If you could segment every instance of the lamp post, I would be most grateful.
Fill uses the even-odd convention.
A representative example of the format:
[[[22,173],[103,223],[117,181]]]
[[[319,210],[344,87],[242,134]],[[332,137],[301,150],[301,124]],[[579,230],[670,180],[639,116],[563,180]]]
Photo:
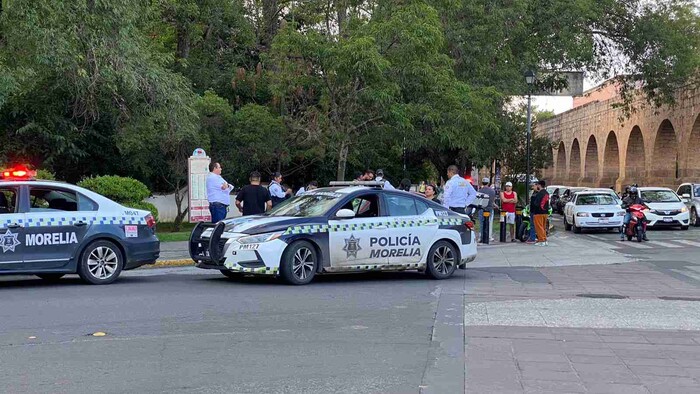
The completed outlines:
[[[531,163],[531,102],[532,88],[535,82],[536,77],[534,72],[528,69],[524,74],[525,80],[528,86],[527,111],[527,123],[526,146],[526,158],[527,162],[526,179],[526,188],[525,192],[526,196],[526,202],[529,203],[530,197],[530,185]]]

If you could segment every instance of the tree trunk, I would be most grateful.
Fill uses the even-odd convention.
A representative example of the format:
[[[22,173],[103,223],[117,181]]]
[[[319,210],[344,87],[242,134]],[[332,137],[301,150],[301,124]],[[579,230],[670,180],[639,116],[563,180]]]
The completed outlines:
[[[269,49],[272,41],[277,33],[278,27],[278,0],[263,0],[263,29],[260,41],[261,46],[265,49]]]
[[[189,57],[190,47],[190,43],[189,28],[183,23],[178,23],[176,30],[177,32],[177,40],[176,59],[186,59]]]
[[[345,0],[336,1],[337,12],[338,30],[339,36],[345,36],[346,27],[348,18],[347,5]]]
[[[188,187],[180,188],[180,183],[178,180],[177,185],[175,192],[175,199],[177,211],[177,214],[174,220],[173,229],[175,232],[180,231],[181,225],[185,216],[189,210],[189,206],[182,210],[182,204],[188,192]]]
[[[350,142],[348,138],[344,138],[342,142],[340,148],[338,160],[337,175],[337,181],[345,181],[345,175],[347,162],[347,158],[349,150],[349,146]]]

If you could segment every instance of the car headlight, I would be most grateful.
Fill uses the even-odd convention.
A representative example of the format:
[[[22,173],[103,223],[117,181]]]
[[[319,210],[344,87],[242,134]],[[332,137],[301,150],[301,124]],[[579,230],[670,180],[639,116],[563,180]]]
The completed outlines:
[[[684,213],[688,211],[688,208],[686,207],[682,207],[681,209],[681,213]]]
[[[584,212],[581,212],[577,213],[577,216],[580,217],[589,217],[590,215],[590,213]]]
[[[283,233],[269,233],[250,236],[240,238],[236,241],[242,244],[247,244],[262,243],[271,241],[279,238]]]

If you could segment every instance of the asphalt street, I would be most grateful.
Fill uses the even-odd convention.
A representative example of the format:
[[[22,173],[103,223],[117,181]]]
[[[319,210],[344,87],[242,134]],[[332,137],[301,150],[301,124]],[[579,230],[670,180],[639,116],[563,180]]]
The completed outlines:
[[[71,276],[52,284],[32,277],[0,277],[0,375],[4,392],[15,393],[170,393],[175,392],[232,393],[361,393],[700,392],[700,231],[651,231],[652,243],[617,242],[617,234],[596,232],[577,234],[563,231],[556,219],[557,228],[548,248],[515,243],[480,246],[477,262],[446,281],[432,281],[417,273],[382,273],[324,276],[307,286],[293,287],[271,278],[226,279],[219,273],[189,267],[135,270],[108,286],[88,286]]]

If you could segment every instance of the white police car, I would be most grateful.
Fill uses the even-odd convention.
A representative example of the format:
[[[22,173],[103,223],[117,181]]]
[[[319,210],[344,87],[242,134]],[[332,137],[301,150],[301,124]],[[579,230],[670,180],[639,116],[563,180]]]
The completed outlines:
[[[418,195],[400,191],[356,186],[346,186],[317,189],[291,199],[264,215],[236,218],[213,224],[200,223],[193,231],[190,241],[190,255],[199,268],[219,270],[229,278],[244,273],[279,275],[290,284],[307,284],[318,274],[327,273],[381,270],[415,270],[424,272],[433,278],[442,279],[450,277],[457,267],[463,268],[476,257],[476,242],[473,232],[473,225],[469,218],[451,211]]]
[[[77,273],[84,281],[93,284],[107,284],[113,282],[122,271],[154,263],[159,256],[160,244],[155,234],[155,219],[149,212],[125,207],[95,193],[77,186],[61,182],[32,180],[30,171],[22,168],[0,172],[0,274],[35,274],[43,279],[56,280],[67,274]]]

